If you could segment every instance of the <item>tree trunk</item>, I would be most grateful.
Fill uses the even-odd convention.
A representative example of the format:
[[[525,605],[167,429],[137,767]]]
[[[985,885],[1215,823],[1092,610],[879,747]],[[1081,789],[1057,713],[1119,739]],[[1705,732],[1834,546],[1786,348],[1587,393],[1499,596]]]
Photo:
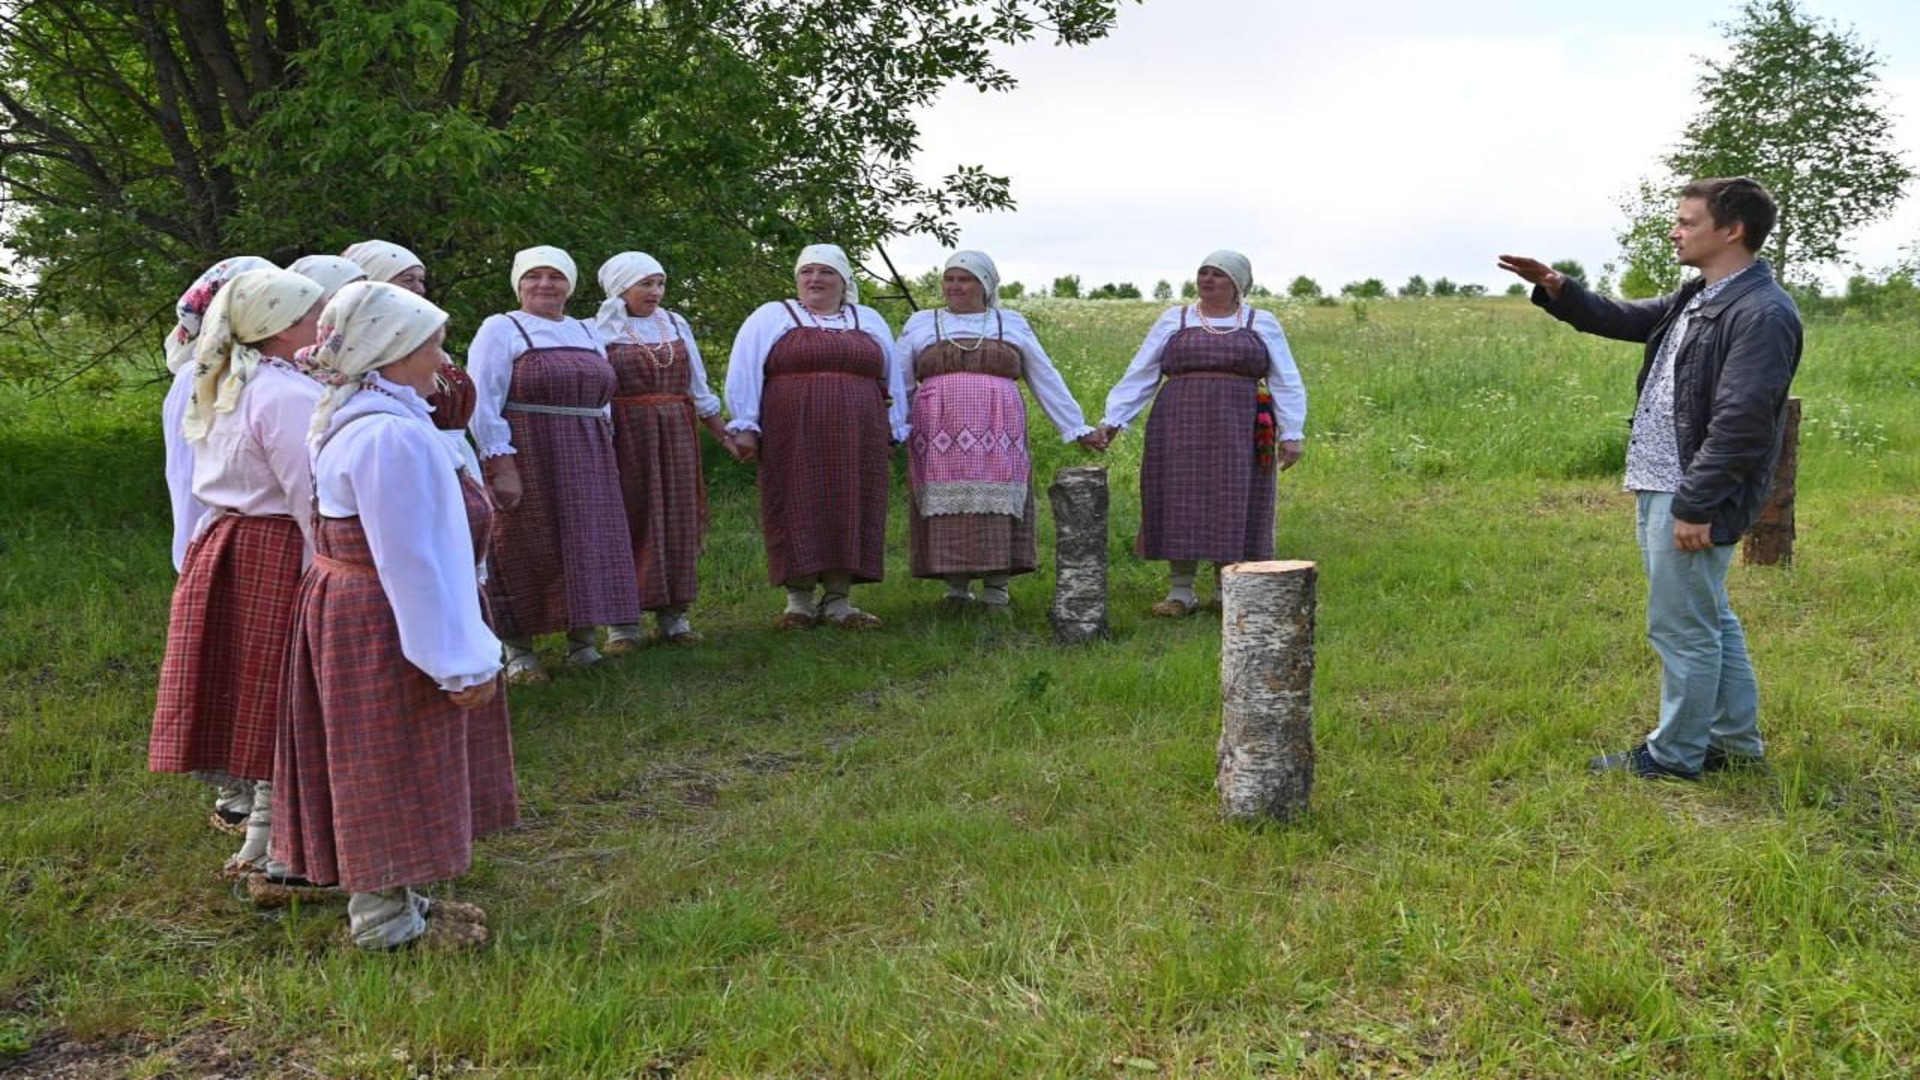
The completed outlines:
[[[1747,565],[1792,565],[1797,487],[1798,439],[1802,409],[1800,397],[1790,397],[1787,403],[1780,455],[1767,499],[1759,518],[1746,535],[1742,561]]]
[[[1224,609],[1221,654],[1223,722],[1217,755],[1217,784],[1225,816],[1233,820],[1292,819],[1308,810],[1315,760],[1312,715],[1317,564],[1300,560],[1229,564],[1221,576]]]
[[[1056,588],[1049,617],[1058,643],[1077,644],[1110,636],[1107,613],[1108,518],[1109,496],[1106,469],[1095,465],[1059,469],[1048,492],[1056,527]]]

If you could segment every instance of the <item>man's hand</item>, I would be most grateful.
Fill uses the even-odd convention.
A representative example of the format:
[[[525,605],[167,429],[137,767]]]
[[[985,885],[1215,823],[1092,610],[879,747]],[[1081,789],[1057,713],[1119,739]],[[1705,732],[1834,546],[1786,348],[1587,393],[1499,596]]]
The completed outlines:
[[[1302,458],[1304,451],[1304,446],[1302,440],[1284,440],[1279,443],[1276,458],[1280,470],[1284,471],[1294,466]]]
[[[1551,298],[1558,300],[1565,280],[1564,276],[1546,264],[1532,258],[1512,255],[1499,255],[1499,267],[1516,275],[1528,283],[1541,286]]]
[[[471,709],[487,704],[496,694],[498,679],[490,679],[485,682],[471,686],[463,690],[446,692],[453,704],[462,709]]]
[[[1713,546],[1711,538],[1711,526],[1706,523],[1698,524],[1675,520],[1674,525],[1674,534],[1675,546],[1679,551],[1698,552],[1710,550]]]
[[[499,509],[510,511],[517,507],[523,497],[523,487],[515,458],[509,454],[486,459],[483,466],[487,484]]]

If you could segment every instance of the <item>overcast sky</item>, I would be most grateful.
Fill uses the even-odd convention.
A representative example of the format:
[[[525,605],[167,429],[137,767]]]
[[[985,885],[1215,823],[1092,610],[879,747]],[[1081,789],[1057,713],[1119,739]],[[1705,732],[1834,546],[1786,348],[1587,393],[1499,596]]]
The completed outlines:
[[[1412,273],[1505,287],[1493,256],[1506,251],[1580,260],[1594,273],[1617,254],[1618,198],[1655,165],[1693,113],[1698,56],[1724,53],[1721,25],[1738,14],[1735,2],[1616,0],[1608,4],[1509,0],[1396,0],[1308,5],[1289,0],[1151,0],[1123,6],[1115,34],[1084,49],[1029,45],[1001,54],[1021,85],[1009,95],[953,89],[923,115],[919,171],[930,179],[966,162],[1012,178],[1016,212],[961,217],[961,245],[989,251],[1007,279],[1040,285],[1073,272],[1085,283],[1181,281],[1216,247],[1237,248],[1252,258],[1257,279],[1277,289],[1302,272],[1329,288],[1374,275],[1396,287]],[[1882,85],[1909,163],[1920,169],[1920,4],[1910,0],[1802,0],[1802,9],[1855,32],[1883,56]],[[1920,190],[1913,190],[1892,218],[1855,233],[1849,249],[1867,267],[1882,267],[1920,237]],[[889,255],[909,275],[943,261],[946,251],[922,238],[890,244]]]

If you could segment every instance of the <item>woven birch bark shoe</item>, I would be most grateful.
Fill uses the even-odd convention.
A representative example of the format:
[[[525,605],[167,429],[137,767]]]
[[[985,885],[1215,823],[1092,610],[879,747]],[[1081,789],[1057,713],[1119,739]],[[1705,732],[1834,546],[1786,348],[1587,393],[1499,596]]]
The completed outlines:
[[[505,680],[512,685],[532,685],[550,682],[550,676],[540,665],[536,656],[529,654],[510,659],[505,666]]]
[[[1158,618],[1184,618],[1192,614],[1198,607],[1197,602],[1191,602],[1172,598],[1168,598],[1154,604],[1149,610],[1151,615]]]
[[[256,906],[265,909],[285,907],[297,901],[304,903],[345,902],[347,894],[336,886],[320,885],[298,876],[275,877],[264,872],[255,872],[246,878],[246,887],[249,897]]]

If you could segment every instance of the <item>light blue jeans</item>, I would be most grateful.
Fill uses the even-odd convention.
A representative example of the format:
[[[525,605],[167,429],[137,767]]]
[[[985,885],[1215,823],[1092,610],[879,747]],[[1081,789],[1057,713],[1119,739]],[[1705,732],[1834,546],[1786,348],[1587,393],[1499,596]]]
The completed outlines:
[[[1760,757],[1765,749],[1758,728],[1758,689],[1741,624],[1727,602],[1726,581],[1735,545],[1719,545],[1706,552],[1684,552],[1673,543],[1672,493],[1638,491],[1637,537],[1648,579],[1647,638],[1663,663],[1659,721],[1646,740],[1653,759],[1668,767],[1697,772],[1710,745],[1731,755]]]

